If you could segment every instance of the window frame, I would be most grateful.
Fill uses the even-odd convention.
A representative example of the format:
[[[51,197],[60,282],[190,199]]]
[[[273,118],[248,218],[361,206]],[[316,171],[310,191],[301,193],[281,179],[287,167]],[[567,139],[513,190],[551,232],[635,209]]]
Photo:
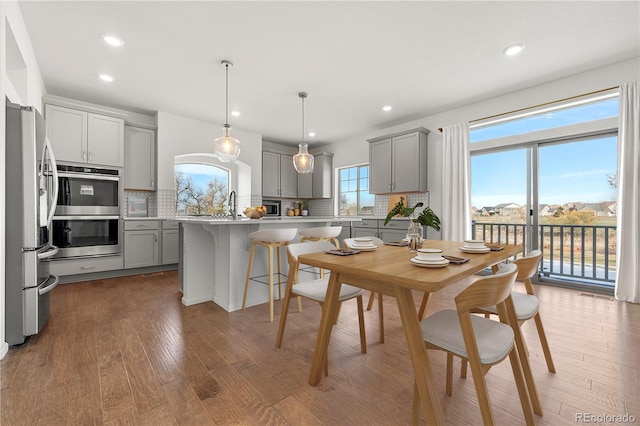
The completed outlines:
[[[375,216],[375,194],[368,193],[374,196],[374,205],[371,214],[362,213],[361,196],[360,181],[362,178],[360,174],[362,168],[367,167],[367,177],[368,183],[370,178],[370,167],[369,163],[362,163],[336,168],[336,195],[337,193],[335,208],[337,218],[338,217],[370,216]],[[355,191],[356,195],[356,215],[348,215],[342,214],[341,205],[340,206],[342,193],[341,188],[341,173],[343,170],[357,168],[357,175],[356,179],[357,187]],[[350,193],[354,191],[349,191],[346,193]]]

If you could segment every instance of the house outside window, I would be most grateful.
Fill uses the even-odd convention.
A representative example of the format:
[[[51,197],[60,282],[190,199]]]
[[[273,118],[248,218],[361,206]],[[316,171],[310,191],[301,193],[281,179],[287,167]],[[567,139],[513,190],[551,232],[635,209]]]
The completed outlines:
[[[374,215],[375,198],[374,195],[369,193],[369,165],[359,165],[342,168],[338,170],[338,211],[339,216],[351,216]]]
[[[185,164],[175,164],[174,173],[176,196],[177,215],[207,215],[226,214],[229,189],[229,170],[212,165],[191,163]]]

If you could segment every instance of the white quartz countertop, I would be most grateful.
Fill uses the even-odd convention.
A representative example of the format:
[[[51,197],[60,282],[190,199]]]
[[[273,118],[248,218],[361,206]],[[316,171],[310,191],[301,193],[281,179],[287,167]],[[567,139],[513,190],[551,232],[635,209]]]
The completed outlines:
[[[266,217],[259,219],[238,218],[236,221],[228,218],[196,217],[176,217],[175,220],[184,223],[206,224],[215,225],[248,225],[262,224],[305,223],[316,223],[340,221],[358,222],[363,219],[358,217],[342,218],[338,218],[331,216],[297,216],[291,217],[287,216],[285,217]]]

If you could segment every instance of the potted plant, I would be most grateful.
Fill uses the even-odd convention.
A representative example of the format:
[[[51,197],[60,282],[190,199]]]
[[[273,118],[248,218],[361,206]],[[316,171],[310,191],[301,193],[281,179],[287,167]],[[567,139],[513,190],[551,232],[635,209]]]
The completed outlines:
[[[302,200],[299,202],[301,210],[301,215],[304,216],[308,216],[309,214],[309,204],[307,200]]]
[[[416,209],[421,207],[425,204],[421,202],[416,203],[413,207],[404,206],[404,197],[401,197],[399,202],[390,210],[385,220],[384,225],[386,226],[393,217],[397,215],[404,217],[409,217],[411,221],[409,228],[408,236],[410,240],[409,245],[409,250],[415,250],[421,246],[423,236],[422,227],[430,227],[437,231],[440,231],[440,218],[428,207],[424,208],[421,213],[416,215]]]

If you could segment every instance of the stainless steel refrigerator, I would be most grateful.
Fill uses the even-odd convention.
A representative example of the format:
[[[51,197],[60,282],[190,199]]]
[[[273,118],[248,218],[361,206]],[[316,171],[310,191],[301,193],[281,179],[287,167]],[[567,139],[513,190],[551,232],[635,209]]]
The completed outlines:
[[[48,258],[56,254],[58,249],[51,244],[51,223],[57,197],[57,173],[55,159],[47,138],[44,119],[35,109],[6,102],[6,145],[5,240],[5,333],[7,342],[10,346],[24,343],[26,337],[38,333],[48,320],[50,308],[50,292],[58,283],[58,277],[50,274]]]

